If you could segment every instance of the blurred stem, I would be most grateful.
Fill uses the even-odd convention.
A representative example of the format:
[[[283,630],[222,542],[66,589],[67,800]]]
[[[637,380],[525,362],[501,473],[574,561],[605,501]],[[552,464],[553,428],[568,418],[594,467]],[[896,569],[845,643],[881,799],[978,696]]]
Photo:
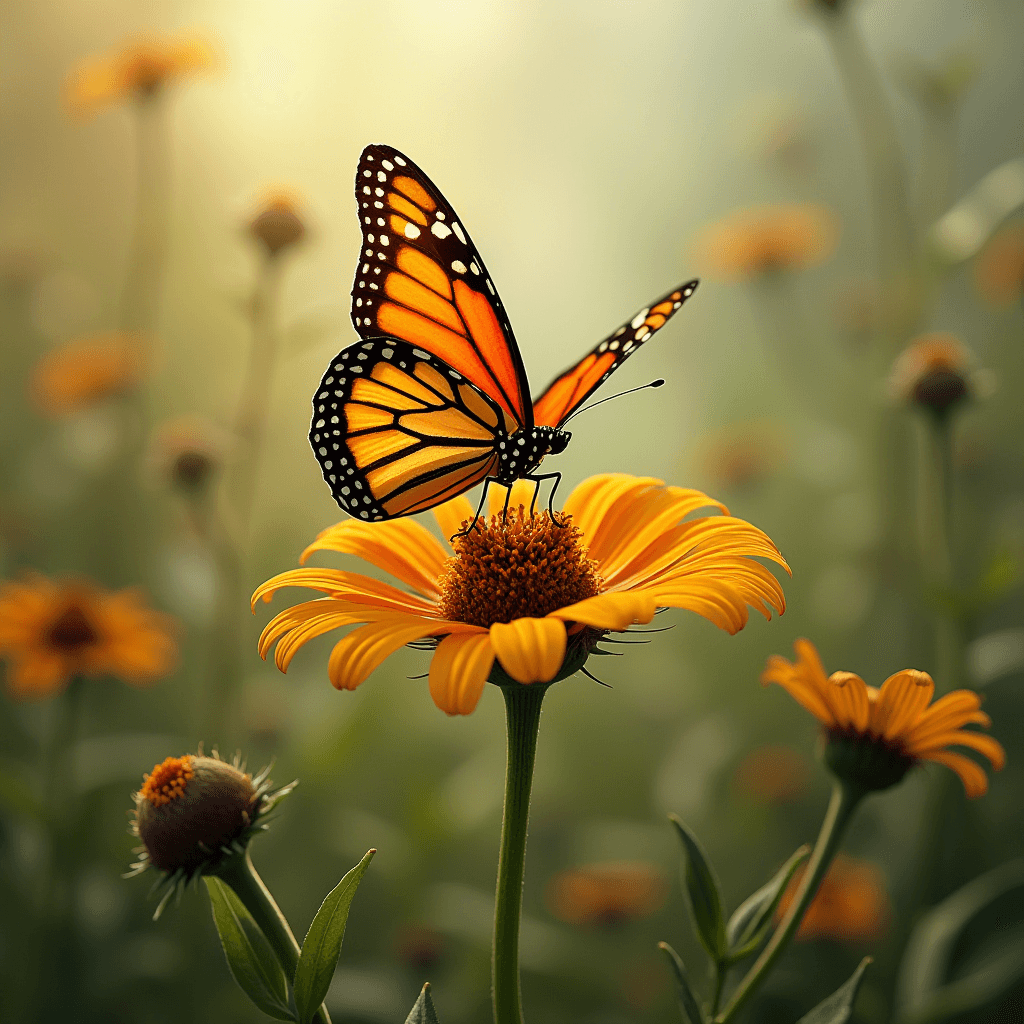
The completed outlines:
[[[918,184],[918,220],[921,231],[926,231],[950,208],[954,200],[954,187],[956,175],[957,140],[959,123],[959,109],[957,103],[951,101],[943,103],[926,103],[922,110],[922,133],[921,166]]]
[[[873,203],[880,273],[893,302],[894,315],[892,344],[899,346],[911,335],[921,316],[921,298],[918,277],[915,234],[907,181],[906,163],[885,88],[847,4],[840,4],[832,11],[822,12],[821,21],[860,135]]]
[[[708,1018],[713,1020],[718,1011],[724,986],[728,972],[729,966],[721,962],[716,962],[713,966],[714,981],[713,988],[713,992],[708,1013]]]
[[[244,853],[226,859],[217,872],[218,877],[232,889],[252,916],[269,942],[291,985],[294,979],[300,952],[300,947],[285,917],[268,889],[258,874],[247,849]],[[312,1019],[320,1024],[332,1024],[325,1004],[321,1006]]]
[[[793,900],[768,943],[732,996],[725,1008],[714,1020],[715,1024],[725,1024],[733,1018],[755,993],[795,934],[827,871],[838,850],[846,828],[865,791],[844,782],[835,781],[832,796],[816,843]]]
[[[507,763],[504,805],[496,888],[492,972],[492,993],[495,1024],[522,1024],[521,993],[519,963],[519,936],[529,809],[541,708],[547,686],[539,683],[530,685],[512,684],[501,687],[506,706],[507,734]]]

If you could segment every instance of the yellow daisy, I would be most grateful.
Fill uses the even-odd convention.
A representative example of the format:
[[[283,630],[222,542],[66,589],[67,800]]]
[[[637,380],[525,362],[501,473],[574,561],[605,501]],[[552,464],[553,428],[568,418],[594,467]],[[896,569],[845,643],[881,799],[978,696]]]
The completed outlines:
[[[488,680],[504,684],[549,683],[578,671],[604,635],[650,621],[659,607],[687,608],[733,634],[746,625],[749,604],[767,617],[786,608],[781,585],[757,557],[789,569],[773,542],[757,528],[728,514],[726,507],[698,491],[663,485],[659,480],[612,473],[590,478],[570,493],[562,513],[527,515],[533,485],[522,481],[513,488],[508,516],[500,514],[505,492],[493,495],[492,514],[450,547],[442,545],[425,527],[409,518],[371,524],[349,519],[322,532],[301,558],[323,549],[359,556],[394,577],[405,589],[348,571],[320,568],[292,569],[264,583],[252,598],[268,600],[282,587],[303,586],[329,595],[284,609],[264,629],[259,646],[263,658],[276,643],[275,662],[283,672],[306,641],[342,626],[358,626],[336,644],[328,662],[329,680],[339,689],[356,689],[387,657],[408,643],[437,641],[429,672],[430,692],[437,706],[451,715],[472,713]],[[450,537],[473,518],[468,498],[461,496],[433,510],[443,536]],[[721,514],[687,518],[702,509],[717,509]]]
[[[861,678],[851,672],[836,672],[827,677],[815,646],[805,639],[795,641],[796,663],[772,655],[762,676],[762,684],[777,683],[822,723],[827,739],[825,761],[837,776],[869,790],[883,790],[900,781],[912,766],[922,761],[933,761],[950,767],[962,780],[968,797],[975,798],[987,792],[988,781],[984,770],[973,760],[948,748],[965,747],[986,756],[996,771],[1005,765],[1005,750],[992,737],[963,727],[967,725],[991,726],[990,717],[980,710],[981,698],[971,690],[955,690],[932,703],[935,688],[932,678],[924,672],[908,668],[889,677],[879,689],[865,684]]]

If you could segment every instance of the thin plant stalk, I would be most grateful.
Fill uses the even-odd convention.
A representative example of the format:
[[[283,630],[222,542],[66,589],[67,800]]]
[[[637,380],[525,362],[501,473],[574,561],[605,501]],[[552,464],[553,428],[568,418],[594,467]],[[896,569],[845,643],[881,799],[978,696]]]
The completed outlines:
[[[519,958],[519,939],[529,808],[542,701],[547,687],[541,684],[529,685],[512,684],[501,687],[506,706],[507,736],[507,762],[504,805],[496,886],[492,969],[492,993],[495,1024],[522,1024],[521,993]]]
[[[715,1024],[728,1024],[756,992],[794,936],[840,846],[846,828],[865,791],[844,782],[836,781],[826,815],[806,869],[791,903],[771,938],[720,1014],[714,1018]]]

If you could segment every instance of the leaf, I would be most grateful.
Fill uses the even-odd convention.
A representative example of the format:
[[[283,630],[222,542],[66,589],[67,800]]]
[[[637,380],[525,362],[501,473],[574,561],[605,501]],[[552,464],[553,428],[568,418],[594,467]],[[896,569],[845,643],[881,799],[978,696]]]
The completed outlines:
[[[266,1014],[279,1020],[295,1021],[296,1017],[289,1006],[287,986],[285,975],[268,941],[235,892],[220,879],[214,876],[205,876],[204,880],[209,892],[214,921],[232,974],[238,984],[255,1005]]]
[[[1014,860],[978,877],[928,911],[915,926],[902,961],[896,995],[897,1019],[901,1024],[938,1024],[964,1015],[980,1013],[995,1006],[1024,979],[1024,861]]]
[[[687,900],[698,936],[711,957],[717,963],[722,962],[727,952],[721,897],[719,887],[705,855],[691,831],[674,815],[668,815],[675,826],[685,849],[687,860],[684,877]]]
[[[308,1024],[326,996],[338,962],[350,907],[360,881],[376,851],[371,849],[326,897],[311,924],[304,941],[296,969],[293,989],[300,1022]]]
[[[852,1015],[853,1008],[866,968],[872,961],[872,957],[865,957],[849,980],[839,989],[798,1021],[797,1024],[846,1024]]]
[[[773,878],[744,902],[731,917],[726,932],[730,963],[734,963],[750,955],[765,937],[784,892],[797,869],[810,856],[811,846],[805,845],[797,850]]]
[[[676,984],[680,1010],[685,1024],[704,1024],[704,1017],[689,981],[685,967],[681,959],[672,947],[666,943],[662,942],[657,945],[665,954],[672,969]]]
[[[429,982],[424,985],[418,998],[406,1020],[405,1024],[440,1024],[430,994],[430,986]]]

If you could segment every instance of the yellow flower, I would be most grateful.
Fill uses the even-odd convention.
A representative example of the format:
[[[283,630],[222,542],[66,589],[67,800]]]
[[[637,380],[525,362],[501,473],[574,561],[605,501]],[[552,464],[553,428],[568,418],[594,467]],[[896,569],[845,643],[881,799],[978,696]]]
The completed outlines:
[[[296,194],[286,189],[277,189],[269,192],[258,208],[249,226],[250,233],[266,248],[268,255],[273,256],[284,249],[299,243],[305,235],[306,227],[298,212],[299,204]]]
[[[839,223],[835,214],[826,207],[815,204],[796,204],[753,208],[737,211],[705,229],[697,244],[698,257],[709,272],[727,280],[753,280],[771,272],[802,269],[825,261],[833,252],[839,233]]]
[[[762,677],[762,684],[777,683],[823,724],[827,740],[824,760],[837,776],[869,790],[883,790],[899,782],[910,768],[921,761],[933,761],[950,767],[961,778],[968,797],[975,798],[987,792],[988,781],[984,770],[973,760],[948,748],[960,746],[974,750],[987,757],[996,771],[1005,764],[1005,750],[992,737],[963,727],[970,724],[988,727],[992,720],[980,710],[981,698],[971,690],[955,690],[932,703],[935,686],[929,674],[911,668],[893,674],[878,688],[867,686],[861,678],[851,672],[836,672],[827,677],[817,652],[809,640],[796,640],[797,660],[794,664],[779,656],[771,656]]]
[[[976,259],[974,268],[976,286],[983,297],[993,305],[1004,305],[1019,301],[1024,295],[1024,222],[1018,222],[1005,228],[993,237]]]
[[[18,699],[46,698],[63,687],[75,676],[113,675],[135,685],[147,684],[168,673],[177,655],[169,618],[142,605],[138,591],[106,592],[87,582],[56,583],[39,575],[31,575],[19,582],[0,582],[0,655],[9,661],[8,684],[11,694]]]
[[[968,398],[975,398],[989,390],[990,384],[985,373],[975,369],[972,353],[953,335],[946,333],[931,333],[920,336],[911,342],[895,361],[890,376],[890,391],[898,401],[915,404],[941,415]]]
[[[299,604],[278,614],[263,631],[259,647],[263,657],[276,642],[275,663],[284,672],[303,643],[338,627],[359,625],[335,645],[327,668],[332,684],[339,689],[355,689],[391,654],[408,644],[431,638],[437,641],[429,673],[430,692],[437,706],[451,715],[472,713],[489,678],[504,684],[548,683],[577,671],[604,635],[650,621],[659,606],[692,609],[731,634],[746,625],[749,604],[768,617],[786,607],[779,581],[755,558],[766,558],[789,570],[772,541],[756,527],[729,515],[724,506],[698,491],[663,486],[661,481],[618,474],[591,477],[572,492],[556,522],[546,512],[528,517],[523,507],[532,497],[532,485],[520,481],[511,494],[512,513],[482,519],[467,536],[454,538],[454,554],[420,524],[407,518],[372,524],[348,520],[324,531],[306,551],[329,550],[360,556],[405,585],[406,590],[351,572],[332,569],[300,569],[281,574],[261,586],[252,598],[268,600],[281,587],[302,585],[330,596]],[[444,537],[452,535],[473,517],[469,500],[462,496],[434,510]],[[684,520],[688,515],[711,506],[724,514]],[[496,494],[491,513],[499,512],[504,498]]]
[[[799,927],[796,938],[802,940],[825,938],[849,942],[859,942],[879,939],[884,933],[892,914],[881,871],[870,862],[839,854],[829,868]],[[806,869],[806,864],[798,869],[779,903],[776,918],[781,920],[792,901]]]
[[[141,382],[144,374],[144,359],[139,338],[131,333],[113,332],[76,339],[44,355],[35,366],[30,383],[30,392],[39,409],[49,416],[63,416],[133,389]]]
[[[667,887],[662,871],[653,864],[626,862],[610,862],[585,865],[556,875],[548,887],[548,904],[555,917],[569,924],[589,926],[611,926],[645,918],[657,912],[665,902]]]
[[[153,36],[135,39],[114,52],[83,61],[68,78],[65,87],[66,100],[71,111],[80,116],[89,116],[104,106],[129,97],[144,98],[151,96],[171,82],[190,74],[212,70],[219,65],[218,55],[209,40],[193,35],[179,37]]]

